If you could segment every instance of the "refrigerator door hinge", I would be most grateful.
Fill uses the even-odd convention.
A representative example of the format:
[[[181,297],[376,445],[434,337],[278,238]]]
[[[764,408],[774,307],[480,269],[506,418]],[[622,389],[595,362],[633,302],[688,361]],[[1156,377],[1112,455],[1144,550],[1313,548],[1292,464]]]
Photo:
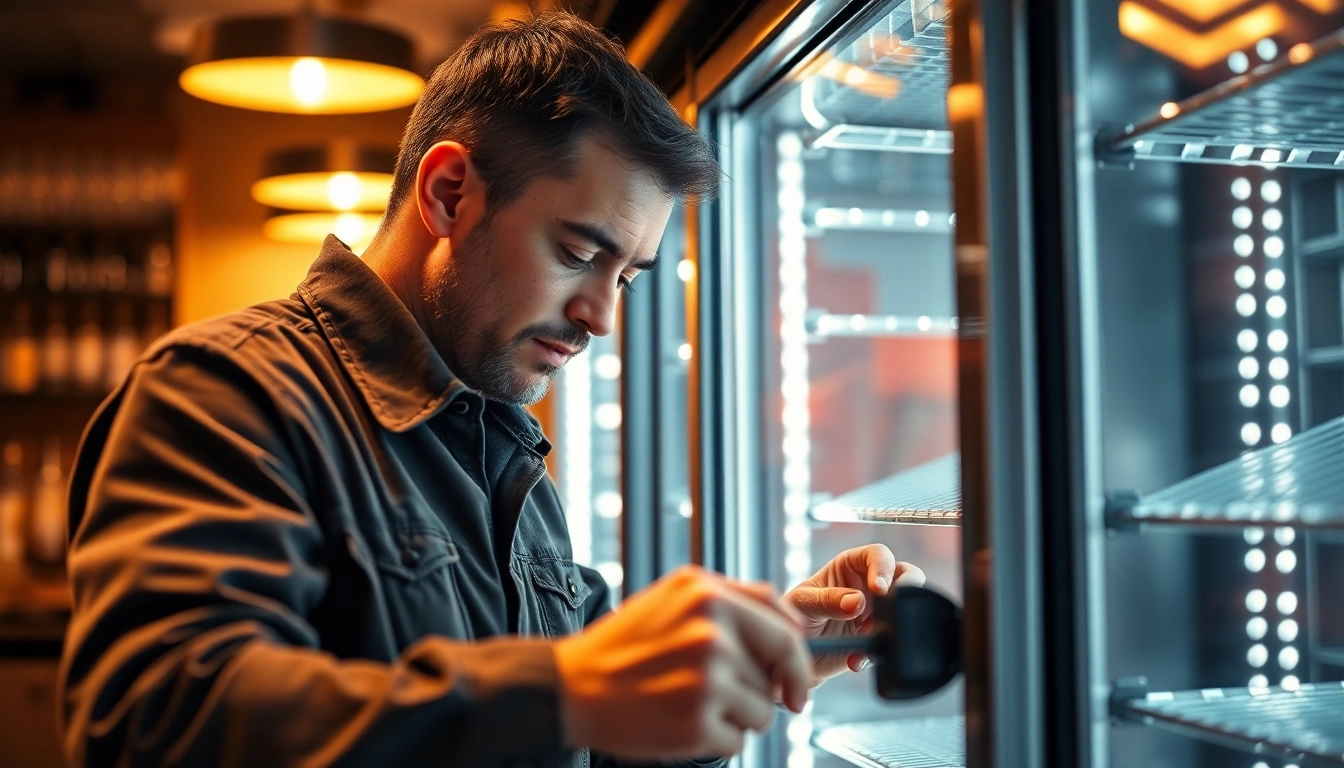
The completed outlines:
[[[1139,492],[1130,490],[1124,491],[1112,491],[1107,494],[1104,511],[1105,523],[1108,533],[1140,533],[1144,525],[1142,521],[1134,517],[1133,511],[1140,501],[1141,496]]]
[[[1115,138],[1123,133],[1125,127],[1113,124],[1103,124],[1094,136],[1093,144],[1096,168],[1106,170],[1133,170],[1136,153],[1132,145],[1121,149],[1113,148],[1112,142]]]
[[[1150,691],[1146,677],[1133,677],[1121,678],[1112,683],[1112,691],[1109,698],[1109,713],[1114,724],[1133,723],[1141,723],[1144,717],[1132,711],[1128,706],[1131,701],[1145,698]]]

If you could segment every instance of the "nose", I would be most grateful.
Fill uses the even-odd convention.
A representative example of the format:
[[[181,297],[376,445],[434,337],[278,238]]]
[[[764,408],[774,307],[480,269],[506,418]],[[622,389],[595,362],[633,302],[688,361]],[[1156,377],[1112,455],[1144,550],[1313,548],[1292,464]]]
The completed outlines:
[[[607,336],[613,331],[616,320],[615,315],[620,291],[619,286],[599,285],[593,281],[584,287],[583,291],[572,298],[567,307],[567,316],[571,323],[586,330],[592,336]]]

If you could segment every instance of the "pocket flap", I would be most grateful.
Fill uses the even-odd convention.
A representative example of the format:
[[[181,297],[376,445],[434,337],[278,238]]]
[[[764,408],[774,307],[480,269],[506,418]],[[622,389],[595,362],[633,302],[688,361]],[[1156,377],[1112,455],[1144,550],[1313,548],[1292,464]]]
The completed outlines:
[[[581,606],[592,591],[583,578],[577,566],[570,561],[555,559],[531,560],[528,565],[537,588],[551,592],[559,596],[573,609],[577,609]]]
[[[395,548],[385,556],[377,558],[378,569],[409,581],[417,579],[446,565],[460,561],[460,556],[453,542],[440,532],[432,531],[400,531],[393,534],[392,541]]]

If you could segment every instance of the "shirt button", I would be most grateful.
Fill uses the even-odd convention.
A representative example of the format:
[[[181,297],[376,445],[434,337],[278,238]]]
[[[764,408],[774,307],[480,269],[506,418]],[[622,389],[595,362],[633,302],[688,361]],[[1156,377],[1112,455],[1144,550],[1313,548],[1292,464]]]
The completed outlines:
[[[415,549],[407,548],[402,552],[402,562],[405,567],[413,567],[418,562],[419,556]]]
[[[452,404],[452,409],[456,414],[463,415],[467,414],[471,408],[467,401],[459,399]]]
[[[569,590],[572,595],[577,595],[578,589],[577,585],[571,576],[568,581]]]

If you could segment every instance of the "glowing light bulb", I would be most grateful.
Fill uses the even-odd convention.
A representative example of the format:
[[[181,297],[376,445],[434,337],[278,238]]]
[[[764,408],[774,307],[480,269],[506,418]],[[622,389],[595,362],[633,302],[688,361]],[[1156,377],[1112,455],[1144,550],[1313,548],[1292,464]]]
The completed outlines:
[[[303,105],[309,107],[317,107],[325,97],[328,89],[328,81],[326,69],[320,60],[308,56],[297,60],[291,68],[290,75],[290,85],[295,98]]]
[[[335,224],[335,235],[346,244],[353,244],[361,242],[366,236],[366,228],[363,218],[359,214],[351,213],[342,213],[337,218]]]
[[[357,206],[362,195],[362,185],[358,177],[352,172],[340,172],[333,175],[327,183],[327,193],[329,202],[335,210],[348,211]]]

